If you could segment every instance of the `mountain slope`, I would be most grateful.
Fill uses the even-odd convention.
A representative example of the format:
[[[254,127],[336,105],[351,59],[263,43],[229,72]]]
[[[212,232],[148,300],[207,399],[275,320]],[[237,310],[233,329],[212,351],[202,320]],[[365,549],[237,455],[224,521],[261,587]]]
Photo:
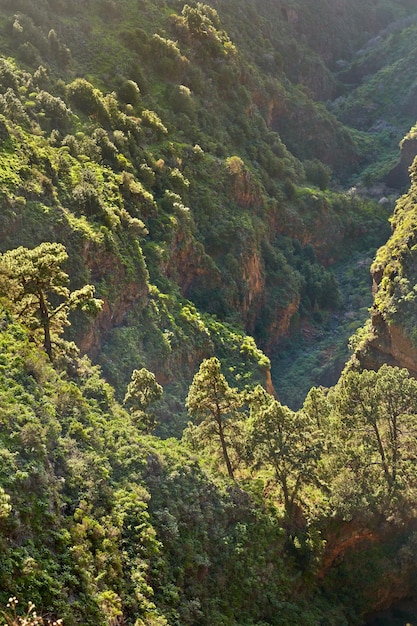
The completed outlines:
[[[160,381],[174,383],[173,370],[187,380],[201,358],[220,348],[214,323],[200,311],[237,326],[233,333],[251,332],[267,350],[289,331],[291,321],[318,308],[324,311],[336,307],[339,300],[335,278],[326,267],[357,246],[358,221],[377,245],[383,236],[380,224],[386,213],[376,204],[373,220],[368,201],[354,200],[342,193],[326,193],[332,166],[341,177],[358,166],[360,152],[351,133],[299,86],[292,83],[292,67],[282,68],[277,76],[265,74],[249,43],[238,47],[224,28],[219,12],[232,24],[232,4],[219,5],[218,13],[207,5],[145,5],[140,12],[134,3],[93,2],[74,5],[46,3],[38,9],[23,1],[12,10],[4,6],[3,52],[16,54],[17,66],[5,59],[2,64],[3,162],[7,164],[3,184],[5,221],[1,245],[3,250],[20,244],[35,245],[44,240],[60,240],[68,246],[74,286],[84,279],[94,283],[106,305],[92,328],[84,319],[75,324],[77,342],[99,360],[121,396],[133,367],[144,365],[157,372]],[[259,39],[256,22],[266,31],[264,53],[268,55],[277,33],[268,31],[264,5],[255,24],[245,21],[247,43]],[[289,46],[295,35],[282,6],[277,7],[277,27]],[[192,301],[199,311],[187,319],[188,303],[182,297]],[[305,58],[305,48],[296,46],[295,58]],[[275,130],[281,128],[292,154]],[[195,349],[183,349],[184,335]],[[314,63],[325,68],[317,50]]]
[[[414,2],[302,0],[287,2],[217,0],[210,4],[171,1],[91,0],[85,2],[9,0],[1,4],[0,63],[0,546],[0,600],[11,623],[8,597],[17,596],[22,607],[32,600],[45,618],[63,618],[65,624],[159,626],[363,625],[368,615],[409,599],[403,620],[414,621],[417,387],[407,371],[379,364],[406,365],[414,372],[414,224],[415,166],[411,191],[400,199],[392,220],[394,234],[378,253],[373,266],[376,287],[373,326],[357,334],[359,370],[349,367],[332,389],[308,388],[325,376],[334,383],[348,353],[338,350],[364,313],[363,285],[372,252],[388,238],[387,222],[394,196],[385,186],[365,187],[386,174],[400,134],[413,124],[411,68],[414,60]],[[61,242],[68,251],[69,288],[53,291],[49,311],[57,312],[52,360],[44,352],[45,309],[39,294],[21,305],[5,252],[21,246],[31,249],[43,242]],[[103,307],[96,318],[75,310],[65,331],[60,299],[88,284],[94,285]],[[281,375],[293,411],[274,399],[269,354],[283,356],[283,337],[293,350],[274,380],[279,391]],[[147,394],[159,389],[151,371],[165,391],[149,410]],[[389,89],[394,72],[402,72],[394,95]],[[293,371],[301,352],[309,364]],[[326,330],[330,342],[313,350]],[[302,333],[299,351],[291,333]],[[154,381],[154,388],[139,387],[142,380]],[[218,366],[216,381],[206,376]]]

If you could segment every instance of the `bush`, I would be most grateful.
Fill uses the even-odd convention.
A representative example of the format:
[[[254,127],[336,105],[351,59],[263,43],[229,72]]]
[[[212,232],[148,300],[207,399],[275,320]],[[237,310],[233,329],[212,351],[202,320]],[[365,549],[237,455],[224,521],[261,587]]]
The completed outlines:
[[[131,80],[124,80],[118,89],[118,96],[119,100],[125,104],[131,104],[134,106],[139,104],[141,95],[139,87],[135,81]]]
[[[10,89],[17,91],[19,82],[18,72],[14,67],[11,62],[5,59],[0,59],[0,85],[3,91]]]
[[[61,98],[52,96],[49,92],[41,90],[36,97],[36,101],[38,110],[44,112],[49,119],[52,128],[58,128],[63,131],[68,125],[72,115],[71,110],[67,107],[65,103]]]
[[[313,159],[304,162],[304,169],[307,180],[319,187],[323,191],[327,189],[329,185],[331,178],[331,171],[330,167],[324,164],[317,159]]]
[[[155,134],[158,139],[162,139],[168,132],[167,128],[164,125],[159,117],[154,111],[145,109],[142,112],[141,116],[142,120],[142,124],[152,130]]]
[[[187,64],[187,60],[181,53],[176,42],[166,38],[164,38],[157,34],[154,34],[150,42],[153,62],[160,73],[164,76],[171,78],[181,76]]]
[[[108,121],[108,116],[99,90],[93,87],[93,85],[86,80],[81,78],[78,78],[67,86],[67,93],[70,100],[74,105],[76,107],[86,115],[90,117],[95,117],[103,123]]]

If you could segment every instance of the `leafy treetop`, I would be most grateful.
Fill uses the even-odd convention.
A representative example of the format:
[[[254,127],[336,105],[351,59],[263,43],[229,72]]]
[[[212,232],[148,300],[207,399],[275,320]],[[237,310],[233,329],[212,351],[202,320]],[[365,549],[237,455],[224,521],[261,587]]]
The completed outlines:
[[[71,310],[79,307],[88,313],[95,314],[101,309],[102,301],[94,298],[94,286],[86,285],[79,289],[71,292],[68,287],[69,279],[68,275],[61,266],[68,260],[68,255],[64,246],[59,243],[44,242],[35,248],[29,249],[21,246],[13,250],[8,251],[0,256],[0,296],[10,302],[12,310],[17,316],[32,332],[36,339],[39,330],[43,332],[43,347],[52,362],[53,358],[53,343],[62,334],[64,327],[69,325],[68,314]]]

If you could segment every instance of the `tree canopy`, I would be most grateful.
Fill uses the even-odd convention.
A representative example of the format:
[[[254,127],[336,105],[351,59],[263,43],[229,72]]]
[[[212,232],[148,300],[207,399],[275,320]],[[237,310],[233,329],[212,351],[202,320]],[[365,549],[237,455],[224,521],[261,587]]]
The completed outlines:
[[[361,372],[351,371],[345,374],[341,379],[336,397],[336,403],[344,429],[345,439],[352,455],[361,469],[373,475],[375,481],[381,481],[385,486],[385,492],[390,499],[407,485],[411,487],[416,477],[415,462],[417,458],[417,381],[409,375],[408,370],[384,365],[377,371],[365,370]]]
[[[251,405],[251,413],[247,426],[247,458],[256,468],[272,466],[276,482],[281,489],[286,517],[291,527],[294,520],[295,507],[302,487],[306,484],[316,482],[316,469],[323,450],[323,434],[313,419],[303,411],[293,412],[259,387],[255,390]]]
[[[149,406],[160,399],[163,393],[163,387],[157,382],[154,374],[145,368],[138,370],[134,370],[124,398],[124,404],[130,408],[132,414],[145,431],[150,432],[155,428],[156,424],[154,415],[148,411]]]
[[[243,403],[243,398],[236,388],[231,388],[221,370],[221,362],[215,357],[203,361],[199,370],[194,377],[186,401],[186,405],[191,416],[199,426],[199,433],[204,441],[213,436],[218,437],[221,448],[221,452],[230,478],[235,478],[228,448],[228,436],[238,415],[238,411]]]
[[[63,244],[45,242],[32,249],[21,246],[0,255],[0,296],[10,304],[13,312],[32,332],[34,339],[38,340],[39,330],[43,333],[42,345],[49,358],[53,361],[53,345],[69,324],[68,315],[70,311],[78,307],[91,314],[96,314],[101,308],[101,300],[94,298],[95,288],[90,284],[73,291],[69,290],[69,277],[62,267],[69,257]]]

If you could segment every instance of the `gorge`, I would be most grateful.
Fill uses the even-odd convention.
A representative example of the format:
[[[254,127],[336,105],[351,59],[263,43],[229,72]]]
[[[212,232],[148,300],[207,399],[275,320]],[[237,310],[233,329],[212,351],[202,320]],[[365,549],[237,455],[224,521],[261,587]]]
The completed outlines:
[[[0,604],[0,623],[100,626],[364,626],[417,624],[416,552],[417,524],[417,316],[416,102],[417,18],[414,0],[137,0],[4,0],[0,1]]]

